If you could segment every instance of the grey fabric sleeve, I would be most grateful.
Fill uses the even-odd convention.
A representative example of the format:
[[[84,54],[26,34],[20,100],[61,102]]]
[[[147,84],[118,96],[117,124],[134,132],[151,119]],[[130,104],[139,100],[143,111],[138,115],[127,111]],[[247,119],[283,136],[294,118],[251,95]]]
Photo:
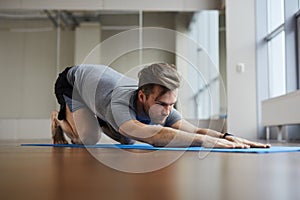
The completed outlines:
[[[180,113],[175,109],[173,108],[170,113],[166,120],[165,125],[163,126],[170,127],[173,125],[173,124],[182,119],[182,117]]]
[[[135,120],[136,118],[135,107],[134,109],[132,103],[130,100],[134,91],[137,88],[126,89],[123,86],[122,88],[118,88],[113,91],[111,101],[110,107],[109,111],[106,116],[106,119],[110,121],[111,124],[115,130],[119,130],[120,126],[127,121],[131,120]]]

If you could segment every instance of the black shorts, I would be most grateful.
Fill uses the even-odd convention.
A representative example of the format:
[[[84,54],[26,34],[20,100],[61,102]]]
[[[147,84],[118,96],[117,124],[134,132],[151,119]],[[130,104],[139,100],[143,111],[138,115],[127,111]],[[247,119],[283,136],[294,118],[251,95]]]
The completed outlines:
[[[71,67],[67,67],[64,71],[60,73],[55,83],[55,85],[54,92],[57,100],[60,105],[60,111],[59,109],[58,119],[61,120],[65,119],[66,108],[66,104],[64,96],[69,97],[71,100],[72,98],[73,90],[73,86],[69,84],[68,80],[67,79],[67,74]]]
[[[67,67],[64,71],[60,73],[55,83],[55,87],[54,89],[55,95],[57,100],[60,105],[60,111],[59,109],[58,119],[63,121],[66,117],[66,106],[68,106],[71,112],[73,112],[81,108],[87,108],[83,101],[76,92],[75,90],[73,94],[73,86],[68,82],[67,77],[68,71],[73,67]],[[97,117],[100,126],[105,126],[106,122]]]

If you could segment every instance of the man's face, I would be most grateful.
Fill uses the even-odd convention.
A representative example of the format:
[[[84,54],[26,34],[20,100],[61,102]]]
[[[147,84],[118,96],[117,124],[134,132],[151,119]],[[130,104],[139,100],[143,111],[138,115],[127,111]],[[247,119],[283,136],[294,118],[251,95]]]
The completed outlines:
[[[161,87],[157,86],[155,86],[152,93],[150,94],[144,103],[144,111],[148,114],[150,118],[152,123],[159,124],[163,124],[170,113],[170,112],[177,100],[178,90],[169,91],[163,95],[161,96],[160,96],[162,89]]]

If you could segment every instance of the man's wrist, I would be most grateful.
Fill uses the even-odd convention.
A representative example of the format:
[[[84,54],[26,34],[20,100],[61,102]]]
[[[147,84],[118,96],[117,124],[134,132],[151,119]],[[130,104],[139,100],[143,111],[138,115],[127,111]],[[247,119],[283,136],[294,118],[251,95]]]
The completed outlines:
[[[227,136],[234,136],[232,134],[225,132],[227,133],[221,134],[220,138],[221,137],[222,139],[226,139]]]

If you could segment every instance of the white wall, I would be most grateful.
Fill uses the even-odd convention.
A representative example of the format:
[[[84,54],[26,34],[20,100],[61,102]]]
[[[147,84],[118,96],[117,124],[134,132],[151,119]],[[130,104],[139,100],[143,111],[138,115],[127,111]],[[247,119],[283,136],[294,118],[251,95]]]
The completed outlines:
[[[52,85],[56,70],[55,65],[55,38],[55,32],[53,31],[37,33],[22,33],[18,32],[0,31],[0,38],[1,42],[0,51],[0,70],[1,68],[0,78],[1,82],[0,87],[1,94],[0,113],[0,117],[11,118],[24,118],[47,117],[46,113],[55,105],[51,91],[52,91]]]
[[[75,64],[82,64],[83,62],[88,63],[95,64],[99,64],[100,60],[99,59],[100,53],[98,48],[97,47],[101,40],[101,27],[99,23],[85,23],[87,24],[82,24],[78,27],[76,28],[75,33],[75,57],[74,55]]]
[[[0,139],[44,138],[49,136],[50,131],[49,114],[57,105],[53,94],[53,85],[57,73],[55,64],[56,56],[56,35],[55,31],[36,33],[12,33],[6,30],[1,30],[0,33],[0,84],[1,100],[0,107]],[[255,12],[254,8],[255,4],[255,0],[226,0],[227,56],[227,69],[228,123],[228,131],[247,138],[256,138],[256,133],[257,122],[256,115],[256,92],[255,59]],[[74,32],[68,32],[68,37],[62,36],[63,39],[61,49],[61,69],[68,65],[72,65],[75,58],[74,54],[75,40]],[[236,70],[237,63],[245,63],[245,73],[239,73]],[[164,58],[169,62],[174,59],[173,55],[168,55]],[[160,60],[164,59],[161,54],[153,53]],[[122,63],[120,59],[118,64]]]
[[[257,126],[256,93],[256,73],[255,40],[255,0],[226,0],[226,24],[227,56],[227,86],[228,108],[228,131],[240,136],[251,139],[256,138]],[[237,72],[236,68],[238,63],[243,63],[245,66],[245,71],[242,73]]]
[[[24,22],[13,23],[2,21],[1,26],[6,28],[1,29],[0,34],[0,91],[1,95],[0,102],[0,139],[48,138],[50,138],[50,112],[56,108],[56,101],[54,97],[54,83],[57,74],[56,61],[56,29],[45,31],[31,31],[37,27],[52,27],[46,22],[32,22],[31,24]],[[63,31],[61,35],[61,65],[68,65],[73,63],[73,42],[69,40],[74,38],[72,32],[67,31]],[[72,55],[69,53],[71,48]]]
[[[175,55],[171,48],[167,50],[159,47],[160,42],[166,33],[158,28],[174,29],[175,25],[175,14],[168,12],[153,12],[147,13],[143,13],[143,27],[147,27],[143,31],[142,54],[139,50],[139,29],[133,30],[102,30],[101,33],[102,41],[100,49],[101,54],[100,58],[101,62],[108,65],[118,71],[122,73],[137,79],[137,74],[141,67],[149,63],[158,62],[162,62],[175,63]],[[139,15],[130,15],[126,16],[120,15],[104,15],[102,19],[103,23],[104,24],[122,25],[139,26]],[[175,37],[172,41],[172,34],[170,34],[169,41],[163,40],[166,45],[171,43],[173,47],[175,43]],[[157,32],[151,32],[153,30],[146,29],[149,27],[158,27]],[[132,20],[129,22],[125,20]]]
[[[0,102],[0,140],[7,139],[49,139],[51,135],[50,130],[50,112],[58,108],[54,94],[54,83],[58,73],[62,71],[65,67],[81,63],[89,53],[101,40],[101,26],[97,24],[82,25],[74,31],[66,30],[61,30],[60,59],[60,66],[56,67],[56,29],[43,32],[26,32],[26,30],[18,32],[12,32],[10,28],[16,25],[1,21],[0,27],[9,27],[0,29],[0,91],[1,95]],[[148,62],[152,62],[157,60],[174,63],[174,54],[154,50],[150,50],[144,53],[143,61]],[[113,63],[119,71],[127,72],[132,66],[136,66],[137,57],[134,53],[120,57]],[[98,51],[93,51],[85,63],[100,63]],[[166,19],[159,23],[162,27],[169,26],[168,22],[173,19],[172,14]],[[22,22],[17,26],[28,28],[28,31],[35,24]],[[38,27],[53,27],[48,21],[45,24],[39,22]],[[155,24],[155,20],[147,19],[147,23]],[[116,46],[110,50],[115,51],[118,46]]]

